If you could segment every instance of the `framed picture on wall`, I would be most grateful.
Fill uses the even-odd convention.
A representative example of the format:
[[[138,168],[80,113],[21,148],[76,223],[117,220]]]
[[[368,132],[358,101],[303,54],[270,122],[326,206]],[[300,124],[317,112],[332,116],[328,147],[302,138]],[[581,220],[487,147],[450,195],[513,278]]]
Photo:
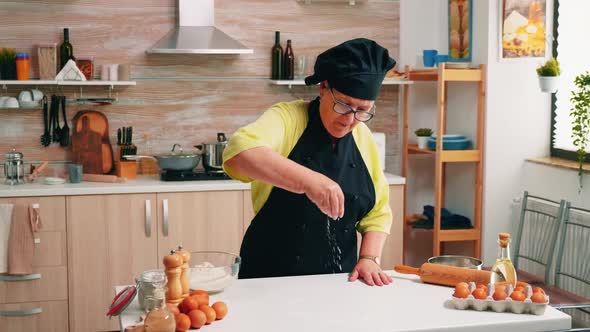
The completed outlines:
[[[451,62],[471,62],[472,58],[472,36],[473,16],[472,12],[473,0],[449,0],[449,6],[448,10],[449,16],[449,57]]]
[[[544,58],[547,51],[547,9],[546,0],[500,0],[500,10],[499,41],[500,59]]]

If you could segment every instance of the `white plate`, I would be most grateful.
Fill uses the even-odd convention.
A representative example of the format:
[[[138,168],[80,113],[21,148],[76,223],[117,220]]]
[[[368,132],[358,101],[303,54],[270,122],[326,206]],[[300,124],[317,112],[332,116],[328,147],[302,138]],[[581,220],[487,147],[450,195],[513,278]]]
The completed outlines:
[[[44,178],[44,183],[50,185],[64,184],[65,183],[65,179],[57,177],[48,177]]]

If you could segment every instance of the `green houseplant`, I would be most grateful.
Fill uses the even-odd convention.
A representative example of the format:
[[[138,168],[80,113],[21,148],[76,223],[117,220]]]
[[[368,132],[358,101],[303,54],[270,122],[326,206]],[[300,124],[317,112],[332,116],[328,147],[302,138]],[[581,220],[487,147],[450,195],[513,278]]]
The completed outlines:
[[[420,128],[415,131],[417,138],[418,147],[422,149],[426,149],[427,147],[428,138],[432,135],[433,131],[429,128]]]
[[[5,80],[16,80],[16,50],[9,48],[4,48],[0,50],[0,79]]]
[[[539,79],[541,91],[550,93],[554,93],[557,91],[558,81],[560,74],[560,66],[558,60],[555,58],[550,58],[545,64],[541,66],[536,69]]]
[[[573,107],[571,110],[570,114],[572,121],[572,135],[573,143],[576,148],[577,159],[579,164],[578,174],[579,176],[579,189],[582,190],[583,165],[586,159],[588,153],[587,150],[590,139],[590,73],[588,72],[579,75],[573,80],[578,90],[572,91],[572,97],[569,99]]]

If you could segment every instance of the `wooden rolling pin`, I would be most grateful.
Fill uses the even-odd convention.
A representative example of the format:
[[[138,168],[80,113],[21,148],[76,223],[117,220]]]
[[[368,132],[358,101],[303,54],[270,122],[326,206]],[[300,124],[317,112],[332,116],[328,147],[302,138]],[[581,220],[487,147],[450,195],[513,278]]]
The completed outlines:
[[[460,282],[470,282],[472,281],[486,285],[490,282],[491,272],[479,270],[457,267],[439,264],[424,263],[420,268],[416,268],[404,265],[395,265],[394,270],[399,273],[419,275],[423,282],[428,283],[455,287]]]

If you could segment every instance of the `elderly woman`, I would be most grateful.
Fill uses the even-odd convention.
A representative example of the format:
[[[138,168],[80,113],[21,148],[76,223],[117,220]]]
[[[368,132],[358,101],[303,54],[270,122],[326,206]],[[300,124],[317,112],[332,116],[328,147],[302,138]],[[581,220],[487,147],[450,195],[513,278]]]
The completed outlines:
[[[350,282],[361,278],[369,285],[387,285],[393,280],[381,270],[379,258],[393,218],[389,204],[389,190],[378,157],[377,148],[372,135],[365,123],[374,117],[376,99],[386,72],[394,67],[395,61],[389,57],[388,51],[373,41],[365,39],[354,39],[334,47],[317,56],[313,75],[305,79],[306,85],[319,84],[319,97],[310,102],[299,100],[275,104],[256,121],[237,130],[224,151],[224,170],[233,178],[246,182],[252,181],[252,198],[255,216],[244,237],[241,248],[242,263],[239,278],[251,278],[348,272]],[[357,231],[362,234],[360,253],[357,260]]]

